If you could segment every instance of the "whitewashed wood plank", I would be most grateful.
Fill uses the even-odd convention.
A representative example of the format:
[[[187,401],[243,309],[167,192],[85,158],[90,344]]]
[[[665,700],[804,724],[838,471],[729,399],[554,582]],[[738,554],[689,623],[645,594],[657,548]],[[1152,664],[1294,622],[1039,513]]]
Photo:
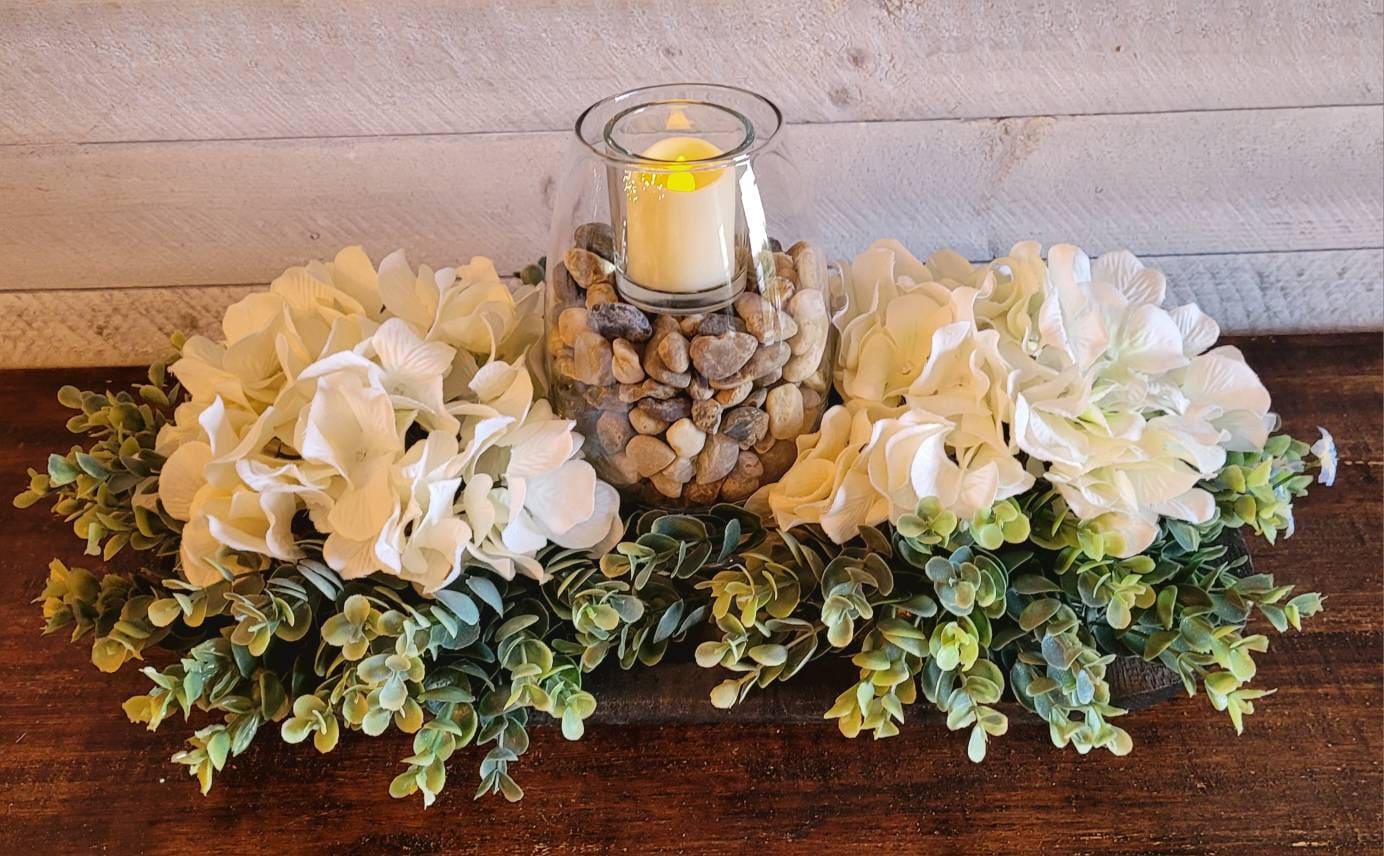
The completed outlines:
[[[835,124],[792,128],[794,149],[817,188],[820,233],[835,254],[852,254],[877,237],[894,236],[917,247],[951,246],[975,259],[1002,254],[1014,240],[1077,241],[1095,252],[1124,246],[1147,255],[1375,248],[1384,240],[1384,114],[1374,107],[1337,108],[997,120]],[[266,281],[285,267],[362,240],[374,256],[404,246],[415,262],[443,263],[485,254],[510,271],[543,253],[564,134],[544,132],[524,134],[0,148],[0,289],[24,289],[213,284]]]
[[[1380,103],[1384,72],[1384,27],[1379,0],[1262,0],[1258,2],[1186,0],[943,3],[902,0],[761,0],[749,3],[697,0],[506,0],[275,3],[258,0],[125,0],[121,2],[0,0],[0,143],[252,138],[564,129],[588,102],[633,86],[686,79],[716,80],[762,91],[780,101],[792,119],[803,122],[986,117]]]
[[[1145,257],[1145,262],[1166,271],[1170,285],[1169,305],[1195,301],[1219,321],[1226,333],[1314,332],[1379,329],[1384,323],[1384,250],[1361,250],[1166,257]],[[47,291],[0,292],[0,368],[23,368],[143,364],[167,356],[169,336],[175,331],[216,336],[224,309],[263,285],[236,285]]]

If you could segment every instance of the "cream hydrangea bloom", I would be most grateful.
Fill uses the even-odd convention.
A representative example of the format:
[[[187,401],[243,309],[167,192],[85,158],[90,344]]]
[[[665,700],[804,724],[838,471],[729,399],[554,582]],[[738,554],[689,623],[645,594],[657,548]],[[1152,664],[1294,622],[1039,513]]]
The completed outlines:
[[[181,562],[189,581],[205,586],[229,574],[260,572],[270,559],[293,560],[303,555],[291,527],[301,511],[324,538],[324,560],[348,579],[379,572],[400,576],[430,592],[448,584],[472,561],[511,577],[517,570],[541,576],[534,554],[549,542],[582,549],[600,548],[621,530],[616,493],[577,457],[582,440],[542,402],[537,403],[527,362],[542,330],[538,287],[505,285],[488,260],[477,258],[457,269],[411,268],[400,252],[385,257],[377,271],[360,248],[347,248],[332,261],[287,270],[267,291],[251,295],[227,310],[221,343],[199,336],[188,341],[172,370],[189,394],[158,438],[158,451],[168,457],[160,478],[160,499],[171,515],[185,522]]]

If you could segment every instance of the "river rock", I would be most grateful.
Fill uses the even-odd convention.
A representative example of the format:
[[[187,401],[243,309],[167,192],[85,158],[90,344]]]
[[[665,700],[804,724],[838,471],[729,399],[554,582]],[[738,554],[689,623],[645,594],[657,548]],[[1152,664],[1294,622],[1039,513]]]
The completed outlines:
[[[671,371],[680,373],[688,371],[690,364],[689,341],[680,331],[671,331],[659,338],[656,347],[657,354],[667,368]]]
[[[791,356],[791,349],[787,342],[780,341],[775,343],[761,346],[742,368],[740,373],[752,379],[756,379],[781,370]]]
[[[802,386],[801,392],[805,422],[813,421],[821,411],[824,397],[821,393],[807,386]]]
[[[636,406],[635,410],[644,412],[654,416],[667,423],[671,423],[689,415],[691,406],[688,398],[681,396],[663,400],[651,398],[642,399]]]
[[[829,320],[824,299],[820,292],[803,290],[795,293],[788,303],[788,312],[798,324],[798,330],[788,342],[793,355],[799,355],[809,351],[816,346],[818,342],[825,339]]]
[[[762,298],[759,294],[746,292],[735,301],[736,311],[744,321],[747,332],[754,336],[762,343],[784,342],[797,332],[797,325],[792,317]]]
[[[558,330],[561,341],[568,347],[574,346],[577,338],[581,333],[590,330],[587,319],[588,309],[573,306],[563,310],[558,317]]]
[[[756,339],[747,333],[731,331],[714,336],[700,335],[692,340],[690,348],[691,359],[698,371],[710,381],[725,378],[741,369],[754,353],[758,343]]]
[[[719,480],[706,483],[700,483],[695,480],[685,486],[683,492],[683,498],[689,503],[697,505],[710,505],[716,502],[723,482]]]
[[[708,399],[712,397],[714,392],[704,377],[699,374],[694,374],[687,389],[690,396],[696,401],[700,401]]]
[[[612,373],[617,381],[628,384],[636,384],[642,382],[645,378],[645,373],[640,361],[640,356],[632,344],[623,338],[617,338],[612,343],[613,356],[612,361]]]
[[[614,258],[613,249],[613,232],[609,223],[591,222],[578,226],[574,232],[574,244],[578,247],[591,252],[607,261],[613,262]]]
[[[593,409],[599,411],[613,411],[623,413],[628,412],[633,404],[621,400],[618,387],[612,386],[585,386],[582,390],[583,400]]]
[[[699,331],[700,324],[705,316],[699,313],[680,316],[678,319],[678,326],[680,331],[684,336],[689,337],[696,335]]]
[[[625,485],[632,484],[638,480],[639,474],[633,460],[625,451],[621,450],[612,455],[608,459],[608,472],[604,474],[606,479],[614,484]]]
[[[578,336],[573,347],[573,367],[572,376],[579,381],[594,386],[603,386],[615,383],[612,371],[612,351],[610,343],[603,336],[591,331],[585,331]]]
[[[702,317],[696,332],[698,335],[717,336],[733,331],[740,331],[737,327],[737,319],[731,315],[724,313],[712,313]]]
[[[631,342],[643,342],[648,340],[652,334],[652,327],[647,316],[631,304],[620,302],[600,304],[589,311],[588,322],[592,329],[609,339],[623,338]]]
[[[768,392],[767,388],[762,387],[754,389],[746,398],[743,403],[756,408],[763,408],[766,402]]]
[[[588,250],[576,246],[567,250],[563,260],[566,268],[576,283],[589,290],[595,283],[607,280],[614,271],[614,266],[611,262]]]
[[[677,457],[672,449],[657,437],[642,434],[632,437],[625,450],[641,477],[648,478],[665,469]]]
[[[736,464],[740,450],[736,442],[723,434],[711,434],[706,445],[696,458],[696,482],[703,484],[719,481],[729,475]]]
[[[751,451],[740,451],[733,469],[722,484],[721,498],[728,502],[739,502],[745,500],[759,488],[764,474],[764,468],[758,455]]]
[[[647,379],[640,383],[634,384],[620,384],[617,395],[622,402],[631,403],[647,398],[664,399],[671,398],[678,394],[677,388],[664,384],[652,379]]]
[[[618,296],[613,285],[607,282],[601,281],[594,284],[586,290],[585,304],[588,309],[593,309],[598,306],[618,302]]]
[[[684,483],[679,481],[672,477],[666,471],[655,474],[648,481],[662,496],[671,499],[678,499],[683,494]]]
[[[713,397],[724,407],[731,407],[743,402],[753,389],[753,382],[746,380],[737,386],[729,389],[718,390]]]
[[[796,284],[797,278],[797,273],[793,258],[786,253],[780,252],[776,252],[773,256],[775,267],[775,276],[787,279],[791,283]]]
[[[696,427],[710,434],[716,432],[719,428],[721,420],[722,410],[721,404],[713,399],[693,401],[691,408],[691,418]]]
[[[771,278],[761,292],[763,298],[768,304],[781,308],[785,307],[793,295],[796,289],[793,281],[785,277],[777,276]]]
[[[706,433],[693,422],[690,417],[685,417],[678,420],[667,429],[666,440],[679,456],[685,458],[693,458],[701,451],[706,442]]]
[[[777,481],[795,463],[797,456],[796,444],[792,441],[786,440],[778,440],[768,449],[760,453],[760,460],[764,469],[764,481],[769,482]]]
[[[635,433],[630,420],[624,413],[613,411],[606,411],[601,414],[596,424],[596,433],[599,444],[609,455],[622,451]]]
[[[695,464],[691,458],[680,455],[660,473],[676,480],[680,485],[692,480],[695,474]]]
[[[801,241],[789,248],[788,254],[793,260],[797,275],[797,282],[802,289],[824,293],[827,285],[827,269],[825,256],[819,248],[812,244]]]
[[[669,422],[660,418],[646,410],[636,406],[629,413],[627,418],[634,431],[644,435],[660,435],[669,427]]]
[[[769,419],[769,430],[772,436],[781,440],[793,439],[802,431],[804,410],[802,393],[797,385],[790,383],[783,383],[768,391],[765,406]]]
[[[763,438],[768,430],[768,416],[762,409],[746,406],[740,406],[726,411],[722,419],[721,433],[737,442],[741,448],[748,449]]]
[[[565,306],[578,303],[581,299],[576,284],[568,273],[564,264],[559,261],[554,268],[551,275],[552,291],[552,297],[554,301],[554,306]]]
[[[657,351],[652,348],[646,348],[643,363],[645,369],[649,376],[661,383],[680,389],[686,388],[691,380],[691,372],[675,372],[667,368]]]

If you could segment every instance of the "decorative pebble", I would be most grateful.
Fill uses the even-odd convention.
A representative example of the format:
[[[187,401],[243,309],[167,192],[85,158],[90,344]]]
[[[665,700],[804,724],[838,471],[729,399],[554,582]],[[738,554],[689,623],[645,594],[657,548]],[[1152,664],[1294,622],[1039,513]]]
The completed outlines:
[[[607,338],[623,338],[631,342],[643,342],[649,339],[652,334],[652,327],[647,316],[631,304],[620,302],[600,304],[589,312],[588,323],[594,330]]]
[[[768,389],[761,387],[753,390],[746,398],[744,403],[752,407],[763,408],[766,402]]]
[[[791,316],[776,308],[756,293],[744,293],[735,302],[736,311],[744,321],[747,332],[754,336],[762,343],[784,342],[797,332],[798,325]]]
[[[685,484],[695,476],[695,464],[690,457],[680,455],[661,472],[665,475],[675,480],[680,484]]]
[[[676,388],[651,379],[647,379],[637,384],[620,384],[617,395],[622,402],[631,403],[647,398],[664,399],[672,398],[679,392]]]
[[[622,451],[635,432],[631,424],[630,418],[623,413],[612,411],[606,411],[601,414],[596,424],[597,439],[601,447],[608,453],[616,453]]]
[[[716,502],[723,482],[718,480],[707,483],[701,483],[694,481],[686,485],[683,492],[684,499],[691,504],[700,505],[710,505]]]
[[[769,304],[780,308],[785,307],[795,290],[794,281],[785,277],[777,276],[770,279],[769,283],[762,289],[762,297]]]
[[[609,410],[623,413],[628,411],[633,404],[621,400],[618,387],[610,386],[585,386],[582,391],[583,398],[589,406],[599,411]]]
[[[699,331],[700,325],[705,316],[701,314],[682,315],[678,320],[679,331],[685,336],[690,337],[696,335]]]
[[[803,424],[803,397],[799,387],[791,383],[783,383],[768,391],[765,406],[769,419],[769,430],[772,436],[781,440],[791,439],[799,434]]]
[[[608,460],[610,472],[606,473],[606,478],[614,484],[627,485],[632,484],[638,480],[639,474],[633,461],[625,451],[621,450],[610,456]]]
[[[787,342],[780,341],[773,344],[765,345],[759,348],[742,368],[740,373],[753,379],[781,370],[791,356],[791,350]]]
[[[552,294],[555,306],[563,306],[577,303],[581,299],[575,283],[563,263],[558,262],[551,274]]]
[[[574,247],[566,251],[564,258],[565,267],[575,281],[583,287],[589,289],[596,283],[607,279],[614,271],[614,265],[609,261],[585,249]]]
[[[592,309],[598,306],[618,302],[618,296],[612,284],[602,281],[595,283],[586,290],[585,304],[588,309]]]
[[[657,351],[651,348],[646,348],[644,359],[644,367],[649,376],[662,383],[680,389],[686,388],[690,383],[692,375],[688,372],[674,372],[667,368]]]
[[[702,449],[706,442],[706,433],[693,422],[690,417],[684,417],[675,422],[667,429],[666,440],[669,444],[680,457],[689,458],[695,457]]]
[[[788,253],[793,260],[797,275],[797,282],[803,290],[824,294],[827,286],[827,270],[825,257],[820,249],[809,243],[801,241],[789,248]]]
[[[802,398],[803,408],[805,416],[805,421],[812,421],[821,410],[824,399],[823,395],[814,389],[805,386],[800,390]]]
[[[711,382],[724,378],[738,371],[753,355],[758,344],[754,337],[746,333],[731,331],[717,335],[699,335],[693,339],[690,348],[691,359],[698,371]]]
[[[661,440],[653,436],[640,434],[631,439],[626,448],[626,453],[633,462],[636,469],[641,477],[648,478],[666,468],[677,457],[672,449]]]
[[[586,332],[590,329],[587,320],[588,310],[581,307],[569,307],[561,312],[558,319],[558,330],[561,341],[568,347],[574,346],[577,338],[582,332]]]
[[[660,418],[644,409],[637,407],[629,411],[627,419],[635,432],[646,435],[660,435],[669,427],[669,422]]]
[[[723,313],[715,313],[703,316],[696,331],[698,335],[716,336],[736,330],[736,320],[733,316]]]
[[[705,378],[698,374],[694,374],[688,386],[688,394],[696,401],[701,401],[713,397],[714,391],[709,385]]]
[[[786,440],[778,440],[767,450],[759,453],[765,476],[766,481],[776,481],[791,468],[797,458],[797,448],[794,442]]]
[[[800,355],[813,349],[819,340],[825,339],[828,319],[824,298],[820,292],[803,290],[795,293],[788,303],[788,312],[798,324],[798,332],[788,341],[793,355]]]
[[[642,399],[636,406],[635,410],[645,412],[657,417],[667,423],[671,423],[689,415],[691,406],[687,398],[681,396],[663,400],[650,398]]]
[[[587,331],[578,336],[573,349],[573,368],[571,376],[584,383],[594,386],[604,386],[614,383],[612,371],[612,351],[610,343],[603,337],[593,331]]]
[[[612,361],[612,373],[617,381],[628,384],[637,384],[645,379],[645,372],[640,362],[640,357],[633,345],[623,338],[617,338],[612,343],[613,356]]]
[[[690,365],[689,343],[687,338],[680,332],[670,332],[659,339],[656,350],[659,357],[667,368],[674,372],[686,372]]]
[[[746,406],[739,406],[724,412],[720,433],[738,442],[741,448],[748,449],[763,438],[768,430],[768,416],[762,409]]]
[[[672,477],[665,471],[653,475],[649,480],[650,484],[663,496],[673,500],[682,496],[684,484]]]
[[[787,279],[791,283],[796,284],[797,276],[796,267],[791,256],[782,252],[776,252],[773,256],[775,267],[775,276]]]
[[[708,437],[708,442],[696,459],[696,482],[703,484],[719,481],[729,475],[736,463],[740,451],[737,442],[723,434],[713,434]]]
[[[753,383],[747,380],[733,388],[716,391],[714,399],[724,407],[731,407],[744,401],[753,389]]]
[[[587,250],[608,261],[614,261],[613,246],[613,231],[610,224],[601,222],[590,222],[578,226],[574,232],[574,242],[577,247]]]
[[[694,401],[691,407],[691,418],[695,426],[708,433],[714,433],[719,429],[722,411],[722,405],[713,399]]]
[[[721,498],[728,502],[739,502],[748,498],[760,486],[764,473],[764,469],[759,457],[753,451],[741,451],[738,456],[734,468],[724,481],[721,491]]]
[[[778,369],[765,375],[762,375],[754,379],[755,387],[767,388],[772,386],[778,382],[782,377],[782,369]]]

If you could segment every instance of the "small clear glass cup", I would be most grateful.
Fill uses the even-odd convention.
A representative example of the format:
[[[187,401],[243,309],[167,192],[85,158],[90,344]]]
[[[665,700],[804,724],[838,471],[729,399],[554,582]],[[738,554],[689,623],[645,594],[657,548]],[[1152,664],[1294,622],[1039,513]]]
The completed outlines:
[[[589,461],[629,499],[657,507],[688,507],[741,501],[785,472],[796,456],[795,437],[815,430],[826,405],[834,343],[829,296],[837,273],[816,242],[811,189],[784,148],[782,114],[771,101],[743,89],[709,84],[677,84],[638,89],[597,102],[580,115],[566,156],[550,236],[546,283],[547,353],[551,397],[559,413],[577,422]]]

